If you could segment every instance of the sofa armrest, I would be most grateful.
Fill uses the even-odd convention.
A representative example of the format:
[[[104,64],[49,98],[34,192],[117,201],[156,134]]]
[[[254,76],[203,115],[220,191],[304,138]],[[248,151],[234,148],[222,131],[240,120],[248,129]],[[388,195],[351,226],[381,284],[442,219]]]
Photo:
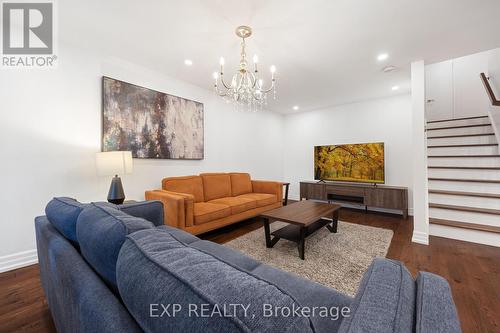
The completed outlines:
[[[448,282],[443,278],[434,274],[426,272],[419,272],[416,280],[417,284],[416,317],[416,333],[435,332],[441,332],[452,333],[461,332],[460,323],[456,308]]]
[[[163,203],[164,213],[164,224],[182,229],[193,225],[194,196],[189,194],[160,190],[153,190],[151,191],[146,191],[145,196],[147,200],[158,200]]]
[[[282,202],[283,198],[283,183],[281,182],[272,181],[256,180],[252,180],[252,188],[254,193],[262,193],[273,194],[277,196],[278,200],[278,202]]]
[[[156,226],[164,225],[164,211],[162,202],[157,200],[148,200],[150,201],[145,201],[129,203],[125,203],[117,206],[117,210],[118,209],[132,216],[143,218],[151,222]]]

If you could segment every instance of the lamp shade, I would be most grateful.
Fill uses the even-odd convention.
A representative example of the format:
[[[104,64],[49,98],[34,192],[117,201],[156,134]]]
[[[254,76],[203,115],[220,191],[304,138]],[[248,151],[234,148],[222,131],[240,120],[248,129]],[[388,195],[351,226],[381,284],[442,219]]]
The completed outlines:
[[[96,161],[97,175],[102,176],[119,175],[132,173],[133,166],[132,153],[129,151],[111,151],[109,152],[100,152],[96,153]]]

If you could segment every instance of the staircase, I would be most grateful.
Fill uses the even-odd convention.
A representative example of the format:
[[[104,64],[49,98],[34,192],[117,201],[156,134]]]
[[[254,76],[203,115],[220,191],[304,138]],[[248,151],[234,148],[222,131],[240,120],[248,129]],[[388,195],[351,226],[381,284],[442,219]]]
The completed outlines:
[[[497,142],[488,116],[473,117],[447,120],[431,121],[427,122],[427,140],[430,234],[438,236],[497,246],[500,246],[500,157],[499,146]]]

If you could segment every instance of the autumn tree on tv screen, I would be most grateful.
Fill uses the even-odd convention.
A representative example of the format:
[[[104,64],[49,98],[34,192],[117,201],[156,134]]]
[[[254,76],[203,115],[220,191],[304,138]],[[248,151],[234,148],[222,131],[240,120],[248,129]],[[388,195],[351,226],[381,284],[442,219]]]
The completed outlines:
[[[366,144],[355,144],[316,146],[314,151],[315,159],[315,179],[320,180],[353,181],[357,182],[384,183],[385,179],[384,170],[384,143],[368,143]]]

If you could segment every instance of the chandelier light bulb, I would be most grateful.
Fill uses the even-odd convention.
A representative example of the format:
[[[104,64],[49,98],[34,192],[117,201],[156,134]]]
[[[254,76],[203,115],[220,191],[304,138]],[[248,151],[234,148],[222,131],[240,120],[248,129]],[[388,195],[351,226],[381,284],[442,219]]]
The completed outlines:
[[[258,55],[254,55],[253,57],[253,61],[254,63],[258,63]]]
[[[225,59],[222,57],[220,57],[220,65],[223,66],[224,66],[225,62]]]
[[[213,77],[216,81],[218,78],[218,73],[216,72],[213,73]]]
[[[276,68],[275,65],[272,65],[270,68],[271,73],[274,74],[276,72]]]
[[[260,79],[259,78],[258,83],[259,88],[262,88],[263,86],[263,81],[264,80]]]

